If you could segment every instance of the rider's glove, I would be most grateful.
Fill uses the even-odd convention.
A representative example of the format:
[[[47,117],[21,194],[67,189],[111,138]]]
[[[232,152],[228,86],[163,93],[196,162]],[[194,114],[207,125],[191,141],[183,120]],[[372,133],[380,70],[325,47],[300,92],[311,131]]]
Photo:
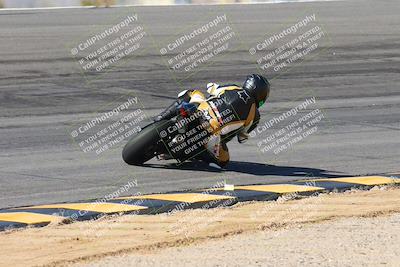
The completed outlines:
[[[186,117],[190,116],[190,115],[196,111],[196,105],[192,103],[184,102],[182,102],[178,107],[179,112],[181,116]]]

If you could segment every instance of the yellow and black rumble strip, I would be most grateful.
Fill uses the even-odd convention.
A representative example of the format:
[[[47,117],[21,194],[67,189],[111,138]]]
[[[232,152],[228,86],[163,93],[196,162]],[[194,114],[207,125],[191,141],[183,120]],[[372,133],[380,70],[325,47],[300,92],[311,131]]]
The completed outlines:
[[[222,205],[229,206],[241,201],[260,200],[275,200],[280,196],[286,194],[312,195],[316,193],[325,192],[336,190],[341,191],[353,188],[367,187],[372,187],[377,185],[400,184],[400,179],[397,175],[389,177],[385,175],[380,176],[358,176],[350,177],[307,179],[285,184],[231,186],[223,188],[217,188],[178,193],[153,194],[136,196],[130,196],[115,198],[106,202],[96,202],[95,200],[75,203],[66,203],[42,205],[14,208],[0,210],[0,231],[30,226],[38,227],[47,225],[52,222],[71,221],[78,221],[94,219],[110,214],[153,214],[184,210],[184,209],[207,208],[217,207]]]

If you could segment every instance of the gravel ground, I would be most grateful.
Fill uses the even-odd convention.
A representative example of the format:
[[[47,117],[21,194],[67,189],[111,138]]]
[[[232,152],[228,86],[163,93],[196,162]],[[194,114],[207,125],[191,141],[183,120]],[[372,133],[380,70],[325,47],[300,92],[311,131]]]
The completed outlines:
[[[398,213],[390,216],[369,218],[349,218],[317,224],[275,231],[255,233],[231,237],[226,239],[208,242],[184,248],[170,248],[158,253],[145,255],[129,255],[106,258],[100,262],[84,265],[93,267],[120,266],[247,266],[340,266],[399,266],[400,256],[398,252],[400,248],[400,214]]]

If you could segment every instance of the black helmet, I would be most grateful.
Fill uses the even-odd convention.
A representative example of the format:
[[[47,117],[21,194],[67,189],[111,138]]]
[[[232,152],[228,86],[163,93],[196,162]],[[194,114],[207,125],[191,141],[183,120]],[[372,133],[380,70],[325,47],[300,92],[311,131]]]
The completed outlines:
[[[243,85],[243,89],[247,90],[251,95],[255,98],[257,107],[258,107],[262,106],[267,98],[268,98],[270,90],[270,85],[267,79],[264,77],[260,75],[256,74],[252,74],[248,76],[247,77]]]

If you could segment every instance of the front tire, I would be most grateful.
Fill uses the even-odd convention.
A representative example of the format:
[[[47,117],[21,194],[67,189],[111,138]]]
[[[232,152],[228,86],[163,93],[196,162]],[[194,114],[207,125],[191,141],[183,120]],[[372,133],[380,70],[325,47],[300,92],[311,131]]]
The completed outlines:
[[[141,165],[155,156],[158,150],[159,146],[159,142],[160,138],[159,133],[168,123],[168,121],[163,120],[154,123],[144,128],[135,136],[131,138],[125,146],[122,152],[122,157],[125,162],[130,165]]]

